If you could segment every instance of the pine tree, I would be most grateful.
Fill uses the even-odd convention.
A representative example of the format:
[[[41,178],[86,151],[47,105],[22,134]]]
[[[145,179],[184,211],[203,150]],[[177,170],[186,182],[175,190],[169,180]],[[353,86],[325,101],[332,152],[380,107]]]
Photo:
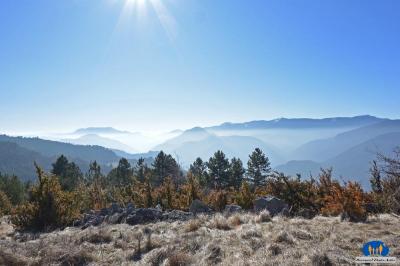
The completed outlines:
[[[52,166],[53,168],[51,172],[59,178],[60,184],[63,190],[71,191],[77,187],[79,183],[83,180],[83,175],[81,171],[77,165],[73,162],[69,162],[67,158],[63,155],[61,155]]]
[[[163,183],[164,179],[169,176],[170,177],[172,177],[176,182],[180,177],[180,168],[175,159],[170,155],[165,154],[162,150],[156,157],[152,165],[154,169],[153,172],[154,172],[153,181],[154,185],[158,186]]]
[[[247,173],[249,180],[253,183],[255,187],[262,186],[266,184],[269,174],[270,176],[271,170],[270,163],[268,157],[258,148],[257,147],[249,157]]]
[[[215,152],[214,156],[210,158],[207,164],[208,170],[208,174],[210,178],[210,182],[209,186],[218,189],[227,187],[229,183],[229,168],[230,166],[229,161],[225,156],[223,152],[219,150],[219,151]]]
[[[144,182],[146,173],[148,170],[148,168],[145,162],[144,158],[141,157],[137,162],[136,169],[136,174],[138,181],[143,182]]]
[[[229,172],[229,186],[233,187],[238,190],[242,183],[244,174],[245,173],[245,169],[243,168],[243,164],[241,160],[237,158],[232,158],[231,160]]]
[[[133,181],[133,169],[132,169],[130,164],[127,159],[123,158],[121,158],[117,167],[117,168],[112,169],[107,178],[109,183],[118,187],[123,187],[132,185]]]
[[[197,180],[199,184],[203,187],[207,185],[207,166],[205,162],[199,157],[190,165],[189,171]]]

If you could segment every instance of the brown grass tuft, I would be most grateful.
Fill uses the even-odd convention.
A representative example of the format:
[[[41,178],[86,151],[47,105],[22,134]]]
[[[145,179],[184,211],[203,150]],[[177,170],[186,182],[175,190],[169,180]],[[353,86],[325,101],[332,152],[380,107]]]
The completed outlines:
[[[226,218],[221,215],[216,215],[212,220],[210,226],[212,228],[214,228],[220,230],[231,230],[231,228],[228,223],[226,219]]]
[[[0,249],[0,265],[18,266],[23,265],[29,265],[29,263],[21,258],[16,254],[10,253],[8,253]]]
[[[235,214],[235,215],[228,218],[228,222],[231,227],[236,227],[240,226],[243,222],[240,215],[239,214]]]
[[[278,255],[282,253],[282,250],[280,246],[275,244],[271,244],[267,249],[272,256],[274,256]]]
[[[60,265],[63,266],[77,265],[81,266],[88,265],[89,263],[94,261],[94,259],[92,255],[85,251],[81,250],[81,251],[72,254],[68,253],[63,256],[59,258]]]
[[[256,222],[258,223],[262,223],[271,222],[272,220],[270,213],[266,210],[262,211],[256,218]]]
[[[191,220],[187,223],[185,228],[185,232],[194,232],[198,230],[202,225],[202,222],[201,221],[197,219],[192,219],[194,220]]]
[[[282,231],[280,232],[279,232],[274,241],[274,242],[279,243],[283,243],[291,245],[295,244],[294,243],[294,241],[291,235],[289,235],[286,231]]]
[[[110,233],[104,231],[100,231],[92,234],[87,235],[81,238],[81,243],[84,242],[88,242],[94,244],[98,244],[109,243],[112,241],[112,237],[110,234]]]
[[[324,255],[314,255],[311,260],[313,266],[329,266],[333,265],[333,264],[329,258],[326,254],[322,254]]]
[[[168,256],[168,261],[167,265],[172,266],[183,266],[190,265],[191,263],[191,259],[189,255],[185,253],[179,252],[174,252],[169,258]]]

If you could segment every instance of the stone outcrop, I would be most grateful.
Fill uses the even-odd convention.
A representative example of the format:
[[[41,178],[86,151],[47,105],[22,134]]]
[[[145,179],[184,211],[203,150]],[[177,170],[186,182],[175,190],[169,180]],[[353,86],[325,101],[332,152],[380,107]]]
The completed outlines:
[[[287,210],[289,210],[289,207],[287,203],[280,199],[275,197],[260,197],[253,202],[254,204],[254,210],[255,212],[259,212],[263,210],[267,210],[270,214],[270,215],[274,216],[281,213],[285,215],[287,214]]]

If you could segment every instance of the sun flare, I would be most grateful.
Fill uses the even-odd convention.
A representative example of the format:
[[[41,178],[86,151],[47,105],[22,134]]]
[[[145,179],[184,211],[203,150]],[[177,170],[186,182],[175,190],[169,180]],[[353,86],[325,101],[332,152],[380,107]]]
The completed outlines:
[[[165,4],[163,0],[125,0],[123,9],[121,15],[120,19],[125,21],[129,18],[135,17],[140,20],[146,16],[147,12],[147,8],[152,8],[165,32],[170,41],[174,41],[177,35],[177,24],[175,19],[172,15],[168,9],[167,5]]]

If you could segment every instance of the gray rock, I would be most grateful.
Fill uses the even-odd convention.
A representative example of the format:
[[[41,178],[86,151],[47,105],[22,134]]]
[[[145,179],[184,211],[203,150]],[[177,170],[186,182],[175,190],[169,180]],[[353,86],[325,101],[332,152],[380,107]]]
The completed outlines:
[[[91,226],[97,226],[101,224],[104,220],[104,218],[106,217],[98,215],[100,216],[92,216],[90,220],[85,223],[84,224],[82,228],[83,229],[85,229]]]
[[[97,213],[97,215],[106,216],[110,214],[110,210],[107,208],[104,208],[100,209]]]
[[[122,219],[123,219],[124,215],[123,213],[116,213],[112,215],[107,217],[106,221],[108,222],[106,223],[112,224],[116,224],[121,223]]]
[[[186,221],[192,218],[193,218],[193,214],[189,212],[186,212],[178,210],[172,210],[172,211],[164,213],[162,216],[162,220],[165,221],[172,221],[170,222],[177,221]]]
[[[279,214],[284,217],[290,217],[290,212],[288,208],[284,208]]]
[[[235,213],[243,211],[242,210],[242,208],[240,206],[236,205],[226,205],[224,212],[227,213],[232,214],[230,213]]]
[[[259,212],[263,210],[268,210],[271,215],[274,216],[280,213],[285,209],[289,210],[288,209],[288,204],[287,204],[283,201],[275,197],[263,197],[256,199],[254,202],[254,211]]]
[[[193,201],[189,208],[190,212],[194,214],[201,213],[208,213],[212,211],[205,203],[197,199]]]
[[[162,213],[160,210],[152,208],[147,208],[149,209],[143,208],[139,208],[141,209],[137,209],[131,214],[126,218],[126,222],[130,225],[144,224],[147,223],[159,221],[162,217]]]
[[[341,221],[345,221],[358,223],[362,223],[367,221],[367,216],[366,214],[360,215],[356,215],[352,213],[344,212],[342,212],[340,216]]]
[[[314,211],[313,210],[304,208],[305,209],[300,209],[296,214],[296,216],[301,217],[307,219],[313,219],[316,215],[317,213]]]
[[[112,215],[116,213],[120,213],[124,210],[120,207],[120,205],[116,203],[112,203],[111,207],[109,209],[109,214]]]

